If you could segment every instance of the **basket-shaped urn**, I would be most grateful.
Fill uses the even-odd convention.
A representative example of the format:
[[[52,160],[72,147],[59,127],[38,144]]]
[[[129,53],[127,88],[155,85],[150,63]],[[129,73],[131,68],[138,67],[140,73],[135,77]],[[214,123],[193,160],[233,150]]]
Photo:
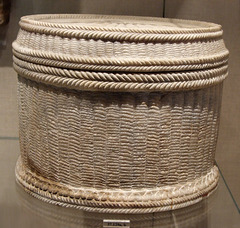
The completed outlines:
[[[16,40],[13,44],[13,55],[14,67],[18,74],[18,93],[20,146],[21,154],[16,166],[16,176],[18,183],[34,196],[47,202],[97,212],[126,213],[146,213],[176,209],[196,203],[209,195],[216,189],[219,173],[214,161],[218,131],[223,81],[227,75],[228,52],[224,44],[221,26],[211,23],[171,19],[140,17],[90,15],[34,15],[22,17],[20,21],[20,29]]]

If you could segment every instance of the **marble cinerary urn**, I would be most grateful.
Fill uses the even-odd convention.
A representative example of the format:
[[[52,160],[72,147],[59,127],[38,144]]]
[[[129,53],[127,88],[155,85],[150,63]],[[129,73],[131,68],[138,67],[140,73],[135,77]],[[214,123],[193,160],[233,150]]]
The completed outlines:
[[[14,67],[18,75],[18,92],[20,143],[21,154],[16,166],[16,177],[19,184],[32,195],[47,202],[65,206],[69,206],[90,211],[120,213],[146,213],[176,209],[196,203],[209,195],[216,189],[219,173],[214,161],[219,122],[219,117],[221,102],[222,84],[227,75],[228,52],[223,41],[221,26],[213,23],[161,18],[93,15],[34,15],[21,17],[19,34],[13,44],[13,57]]]

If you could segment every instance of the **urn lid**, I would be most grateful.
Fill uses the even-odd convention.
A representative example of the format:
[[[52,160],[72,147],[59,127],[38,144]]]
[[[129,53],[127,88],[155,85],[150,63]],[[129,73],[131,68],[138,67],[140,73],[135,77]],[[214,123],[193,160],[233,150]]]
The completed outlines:
[[[100,15],[64,15],[60,14],[56,15],[35,15],[22,17],[20,21],[20,30],[17,38],[13,45],[13,49],[15,69],[19,67],[38,72],[44,73],[51,74],[56,68],[59,76],[71,75],[71,71],[85,72],[87,79],[94,78],[94,81],[111,81],[115,83],[119,81],[133,82],[136,83],[147,81],[156,82],[169,80],[175,83],[181,80],[186,81],[193,80],[206,79],[205,84],[209,85],[209,79],[216,78],[216,74],[209,73],[209,71],[220,69],[226,73],[226,68],[228,56],[228,51],[225,46],[222,36],[222,31],[221,26],[213,23],[174,19],[147,17],[115,16]],[[204,71],[196,78],[191,75],[191,71]],[[184,74],[181,78],[173,76],[176,72]],[[44,72],[43,66],[48,67],[48,71]],[[91,72],[91,76],[87,72]]]

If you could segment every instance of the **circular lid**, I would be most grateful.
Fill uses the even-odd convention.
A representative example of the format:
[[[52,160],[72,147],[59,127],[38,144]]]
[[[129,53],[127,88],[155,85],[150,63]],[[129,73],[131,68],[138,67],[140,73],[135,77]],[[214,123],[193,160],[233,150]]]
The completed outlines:
[[[44,65],[46,59],[53,60],[47,63],[54,66],[61,66],[68,68],[89,70],[110,71],[159,72],[157,71],[175,71],[210,68],[226,60],[228,53],[223,42],[221,26],[216,24],[203,22],[173,19],[144,17],[115,16],[93,15],[63,15],[35,15],[22,17],[20,23],[21,28],[17,40],[13,45],[14,50],[20,54],[37,58]]]
[[[22,17],[21,20],[20,25],[26,27],[31,28],[27,25],[41,26],[47,28],[56,28],[73,30],[77,30],[111,32],[124,32],[125,36],[120,37],[116,38],[120,40],[128,39],[125,33],[156,34],[179,34],[202,33],[212,33],[212,36],[216,36],[221,35],[221,30],[221,26],[213,23],[186,20],[174,19],[163,18],[145,17],[121,16],[99,15],[79,15],[77,14],[73,15],[65,14],[67,15],[60,14],[56,15],[35,15]],[[220,31],[220,33],[214,35],[214,33]],[[137,37],[131,37],[133,39],[137,40]],[[104,38],[108,40],[111,36]],[[144,36],[149,39],[151,37]],[[40,31],[40,28],[37,29]]]
[[[155,80],[153,74],[157,74],[160,81],[159,77],[165,77],[163,81],[169,81],[168,77],[163,76],[163,74],[172,74],[184,72],[207,70],[213,72],[214,69],[221,68],[227,64],[228,52],[222,38],[222,30],[220,25],[204,22],[162,18],[96,15],[61,15],[35,15],[22,17],[20,21],[20,30],[17,38],[13,45],[13,49],[15,68],[22,71],[29,70],[43,74],[52,74],[64,77],[76,77],[76,74],[85,77],[94,81],[111,81],[111,83],[124,82],[136,82],[133,80],[146,80],[150,82]],[[190,76],[181,77],[182,81],[192,80]],[[171,82],[176,83],[179,79],[171,76]],[[129,84],[126,84],[126,90],[129,90]],[[208,81],[204,81],[204,85],[208,85]],[[214,77],[207,75],[208,79]],[[85,72],[96,72],[90,74]],[[102,88],[106,85],[101,84]],[[141,74],[141,77],[135,74]],[[42,78],[46,77],[42,74]]]

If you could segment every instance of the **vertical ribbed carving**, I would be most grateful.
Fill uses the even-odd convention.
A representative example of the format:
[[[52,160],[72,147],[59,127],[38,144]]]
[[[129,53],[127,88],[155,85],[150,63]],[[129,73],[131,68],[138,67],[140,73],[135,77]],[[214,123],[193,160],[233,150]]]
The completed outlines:
[[[29,84],[28,86],[27,95],[27,103],[29,114],[29,120],[28,118],[29,123],[28,128],[27,130],[29,134],[29,138],[27,139],[29,143],[28,160],[29,164],[30,162],[30,167],[34,169],[35,172],[41,173],[41,167],[40,160],[39,156],[41,156],[41,154],[39,154],[37,141],[38,139],[38,131],[37,127],[38,123],[38,116],[39,118],[37,111],[35,111],[37,103],[36,104],[37,95],[37,91],[36,93],[37,88]]]
[[[92,156],[92,170],[94,170],[95,181],[93,184],[90,178],[89,183],[90,186],[91,185],[98,188],[107,188],[107,171],[108,167],[107,158],[108,151],[106,149],[106,143],[107,139],[106,132],[107,127],[106,116],[106,109],[105,111],[106,101],[105,94],[103,93],[96,93],[94,92],[90,95],[88,96],[92,98],[91,104],[93,112],[91,117],[89,118],[92,118],[93,142],[92,140],[93,145],[93,149],[92,153],[93,154],[88,156]]]
[[[212,159],[214,163],[216,148],[218,136],[218,132],[220,119],[221,109],[222,93],[223,87],[223,83],[220,83],[216,88],[217,92],[216,93],[216,104],[217,102],[214,118],[214,122],[213,126],[216,125],[213,128],[214,140],[212,146]]]
[[[48,147],[49,152],[48,157],[49,155],[49,172],[48,174],[50,179],[60,181],[59,172],[59,155],[60,151],[58,139],[58,135],[60,130],[58,124],[59,124],[58,115],[59,99],[57,98],[59,93],[59,91],[46,90],[48,89],[46,87],[45,89],[45,96],[44,96],[42,101],[46,106],[46,111],[45,115],[47,116],[46,121],[47,121],[48,141],[49,149]]]
[[[147,187],[157,186],[157,185],[159,181],[159,174],[158,176],[159,170],[158,161],[160,151],[159,150],[160,133],[159,131],[160,127],[159,110],[159,106],[158,106],[161,94],[149,93],[151,94],[144,95],[148,97],[148,102],[145,108],[146,115],[146,120],[145,120],[147,124],[146,127],[146,148],[145,152],[146,160],[146,171],[145,169],[146,175],[145,173],[146,178],[144,186]]]
[[[82,185],[83,187],[87,187],[93,183],[95,183],[95,181],[96,175],[95,177],[96,171],[91,167],[95,166],[94,161],[94,153],[93,149],[94,149],[93,143],[94,135],[93,123],[94,119],[93,107],[92,102],[91,103],[92,98],[91,94],[87,93],[80,93],[81,105],[79,111],[80,131],[80,135],[79,133],[78,140],[79,140],[81,145],[80,148],[81,157],[76,158],[76,154],[74,157],[78,160],[82,160],[81,162],[82,166],[81,168],[82,174],[81,172]],[[73,182],[74,185],[76,185],[76,182]]]
[[[20,150],[21,156],[23,163],[26,167],[29,167],[27,160],[27,155],[28,151],[27,147],[28,147],[27,135],[27,131],[28,127],[27,126],[29,122],[28,121],[28,113],[27,106],[26,91],[27,84],[23,85],[22,82],[22,78],[20,77],[18,77],[18,103],[19,121],[19,132]]]
[[[192,115],[191,133],[192,131],[191,138],[191,144],[190,144],[192,149],[191,162],[193,164],[193,168],[195,171],[194,175],[193,176],[194,179],[201,175],[201,165],[202,167],[201,160],[201,156],[202,158],[201,151],[199,145],[199,143],[201,139],[199,136],[199,132],[201,127],[199,122],[201,114],[201,109],[203,104],[202,101],[202,96],[203,96],[205,92],[201,90],[197,90],[192,93],[193,97]]]
[[[49,147],[48,140],[49,142],[49,137],[48,130],[49,132],[47,119],[49,118],[47,114],[46,116],[46,112],[47,108],[44,101],[46,96],[45,97],[46,91],[43,89],[38,89],[38,107],[37,112],[39,116],[39,123],[38,125],[40,137],[39,138],[39,148],[41,148],[41,175],[45,177],[48,177],[49,173],[49,166],[50,168],[49,161],[49,157],[51,156],[51,152],[53,151],[49,151]]]
[[[159,178],[158,185],[159,187],[164,185],[167,184],[168,176],[169,178],[169,158],[168,154],[170,146],[170,140],[169,142],[170,136],[170,124],[171,124],[170,120],[171,116],[170,112],[171,110],[170,103],[170,98],[171,97],[166,94],[164,94],[161,99],[159,103],[159,110],[161,110],[161,112],[159,112],[160,119],[159,140],[159,173]]]
[[[67,96],[62,93],[58,92],[58,99],[57,104],[58,106],[56,116],[58,123],[58,135],[57,133],[58,138],[59,154],[58,158],[59,158],[57,166],[58,166],[59,176],[60,182],[66,184],[68,184],[68,180],[70,175],[69,154],[69,143],[74,144],[74,142],[71,143],[71,139],[69,137],[69,132],[73,130],[71,129],[70,128],[68,118],[70,116],[69,103],[70,101],[70,104],[73,100],[69,101]],[[65,104],[65,109],[61,104],[66,103]]]
[[[120,155],[119,160],[120,160],[119,164],[120,174],[120,188],[132,188],[133,186],[133,174],[134,170],[133,163],[133,157],[131,149],[133,146],[133,125],[134,127],[133,112],[132,112],[134,105],[134,101],[133,96],[129,93],[125,94],[121,94],[120,99],[120,105],[121,109],[120,110],[120,119],[119,117],[120,125],[120,133],[119,131],[120,143],[119,147]]]
[[[147,156],[145,152],[147,148],[147,140],[146,136],[147,132],[147,123],[146,119],[148,118],[148,113],[144,112],[146,108],[147,104],[147,97],[143,94],[139,94],[135,96],[134,95],[135,99],[133,117],[134,118],[133,131],[133,136],[134,144],[132,152],[133,154],[133,163],[132,165],[134,170],[133,177],[133,186],[138,185],[142,188],[145,187],[146,179],[146,156]]]
[[[74,181],[77,182],[81,183],[81,179],[79,175],[80,171],[78,167],[80,162],[79,161],[76,157],[80,157],[79,152],[80,144],[78,139],[79,137],[79,103],[80,103],[79,99],[73,99],[69,96],[67,96],[66,100],[66,104],[68,111],[68,117],[67,115],[65,124],[63,121],[63,123],[68,130],[66,133],[65,140],[63,136],[63,141],[67,146],[68,150],[67,151],[67,156],[65,160],[66,161],[67,159],[68,164],[67,168],[69,176],[67,180],[66,179],[66,184],[70,184],[74,182]],[[74,93],[73,96],[75,96]],[[75,149],[78,148],[78,150]]]
[[[179,153],[181,146],[183,134],[182,124],[183,118],[183,114],[184,97],[184,93],[173,93],[171,97],[172,97],[171,103],[172,107],[172,113],[174,113],[174,115],[172,115],[171,128],[171,138],[175,138],[175,139],[171,144],[170,150],[172,155],[170,160],[169,163],[176,168],[169,171],[174,183],[177,182],[175,181],[181,182],[181,176],[184,171],[182,168],[181,157],[181,153]]]
[[[105,156],[107,167],[105,170],[106,174],[106,186],[112,188],[119,188],[120,186],[120,155],[121,151],[119,149],[120,140],[119,133],[121,129],[120,126],[120,111],[121,107],[120,105],[120,101],[118,102],[120,94],[116,93],[117,94],[111,94],[113,95],[113,99],[107,99],[110,97],[106,96],[106,104],[105,108],[106,110],[106,122],[104,127],[106,130],[106,138],[109,140],[106,140],[106,156]]]
[[[192,131],[194,130],[192,129],[193,125],[194,111],[193,113],[194,98],[194,94],[198,93],[196,91],[187,91],[189,92],[184,92],[184,115],[182,116],[185,127],[184,131],[183,131],[185,136],[186,150],[184,151],[183,152],[185,156],[186,168],[187,172],[186,174],[189,181],[194,179],[196,170],[195,165],[193,162],[195,153],[195,145],[192,144],[192,141],[193,135],[197,133]]]
[[[222,85],[200,90],[180,92],[158,93],[117,93],[89,92],[69,90],[63,90],[33,82],[19,77],[19,105],[20,131],[20,141],[22,157],[24,164],[29,165],[30,169],[50,179],[76,187],[94,187],[98,189],[131,189],[159,187],[193,180],[207,173],[213,165],[217,134]]]

